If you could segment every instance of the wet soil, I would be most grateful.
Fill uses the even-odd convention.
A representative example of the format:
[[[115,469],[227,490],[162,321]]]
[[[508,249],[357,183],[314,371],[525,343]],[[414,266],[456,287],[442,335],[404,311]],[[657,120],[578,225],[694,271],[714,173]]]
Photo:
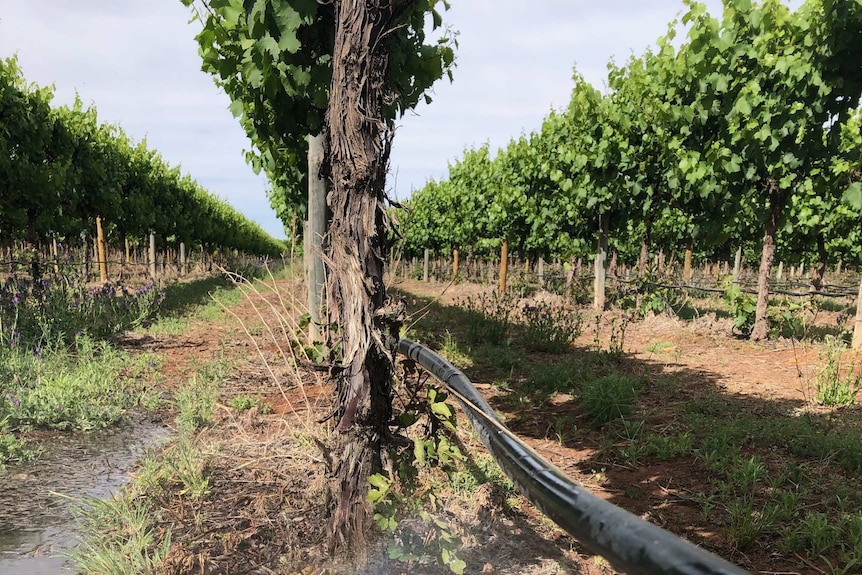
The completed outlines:
[[[69,434],[43,433],[31,438],[30,444],[40,446],[43,452],[36,462],[18,465],[8,465],[0,476],[0,573],[12,575],[56,575],[69,566],[65,556],[75,543],[75,525],[72,512],[73,507],[88,499],[109,497],[129,480],[132,467],[148,449],[157,445],[166,438],[168,431],[162,423],[141,415],[134,415],[118,427],[94,432]]]

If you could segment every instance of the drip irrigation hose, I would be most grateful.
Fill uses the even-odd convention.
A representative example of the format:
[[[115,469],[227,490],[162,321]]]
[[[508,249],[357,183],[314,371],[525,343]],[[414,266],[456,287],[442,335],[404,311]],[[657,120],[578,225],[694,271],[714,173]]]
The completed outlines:
[[[600,498],[569,478],[560,470],[539,455],[505,427],[486,401],[463,373],[437,354],[421,345],[406,339],[400,339],[398,350],[434,376],[457,398],[484,445],[507,476],[535,506],[593,553],[601,555],[617,568],[631,575],[749,575],[746,571],[711,553]]]

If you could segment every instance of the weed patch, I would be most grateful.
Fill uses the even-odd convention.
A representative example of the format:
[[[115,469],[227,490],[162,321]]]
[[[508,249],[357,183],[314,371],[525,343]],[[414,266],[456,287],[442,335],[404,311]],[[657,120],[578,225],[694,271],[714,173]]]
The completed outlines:
[[[38,452],[27,448],[26,441],[17,437],[13,434],[0,430],[0,471],[6,463],[21,463],[33,460],[38,456]]]
[[[116,350],[103,342],[97,343],[85,337],[75,339],[75,351],[59,350],[41,357],[20,349],[0,347],[0,376],[5,382],[0,400],[0,419],[12,430],[22,431],[37,428],[67,430],[90,430],[107,427],[120,419],[127,410],[149,400],[148,379],[158,365],[155,356],[147,354],[131,356]]]
[[[565,362],[554,364],[541,364],[533,367],[530,371],[524,390],[530,392],[543,392],[547,393],[562,392],[569,392],[573,390],[582,379],[579,378],[581,372],[576,364],[570,361],[563,361]]]
[[[470,297],[459,304],[473,316],[467,327],[467,340],[469,344],[484,343],[498,345],[505,343],[508,338],[512,314],[517,304],[517,297],[512,291],[507,291],[502,294],[492,291],[492,292]]]
[[[580,401],[590,423],[596,427],[600,427],[615,420],[629,418],[634,411],[641,387],[641,382],[626,376],[616,374],[602,377],[584,382],[580,391]]]
[[[227,375],[227,367],[224,361],[217,361],[204,365],[194,373],[189,381],[178,389],[174,398],[177,412],[176,421],[179,428],[188,431],[198,430],[208,425],[212,422],[213,411],[217,400],[219,387]]]
[[[843,342],[833,337],[826,337],[824,350],[821,354],[821,358],[825,363],[824,367],[816,376],[814,380],[814,401],[822,405],[834,407],[847,407],[855,404],[857,394],[862,388],[862,369],[854,374],[854,365],[849,366],[849,369],[842,366],[842,358],[845,347]]]
[[[155,526],[159,519],[148,502],[132,493],[125,493],[106,500],[91,500],[82,505],[76,513],[80,532],[80,544],[70,555],[81,575],[157,575],[159,567],[167,556],[171,542],[169,533],[159,545],[156,541]]]
[[[108,339],[125,330],[141,326],[155,316],[165,295],[152,281],[134,290],[120,283],[107,283],[99,287],[88,287],[82,275],[69,268],[51,280],[31,281],[12,276],[0,285],[0,347],[23,347],[28,350],[43,350],[61,345],[75,345],[76,337],[85,336],[98,340]]]
[[[524,320],[522,335],[524,346],[530,351],[557,354],[565,353],[582,331],[583,317],[579,311],[543,302],[539,302],[524,307],[522,313]]]

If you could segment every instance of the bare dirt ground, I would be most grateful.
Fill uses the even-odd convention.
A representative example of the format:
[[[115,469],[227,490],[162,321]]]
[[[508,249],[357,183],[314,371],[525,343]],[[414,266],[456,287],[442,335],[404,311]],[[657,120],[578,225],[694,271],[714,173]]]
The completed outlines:
[[[635,419],[644,421],[651,430],[675,431],[694,400],[708,410],[734,415],[736,410],[771,426],[773,417],[787,413],[815,418],[827,434],[836,420],[849,427],[862,442],[862,410],[857,407],[838,411],[813,404],[813,378],[824,367],[823,346],[814,342],[782,339],[756,344],[734,335],[732,320],[707,313],[688,321],[663,315],[626,323],[623,335],[624,314],[613,311],[597,314],[585,309],[584,329],[570,353],[576,362],[590,359],[596,350],[619,344],[623,350],[617,369],[645,379],[645,390],[638,403]],[[690,457],[633,464],[619,459],[619,449],[630,442],[617,431],[598,433],[583,428],[581,411],[571,395],[556,393],[525,406],[517,392],[527,370],[514,368],[506,390],[501,390],[498,373],[487,373],[478,365],[463,367],[465,372],[488,397],[510,427],[549,460],[602,497],[665,528],[687,538],[755,573],[822,574],[847,567],[834,557],[820,557],[813,561],[797,553],[781,553],[770,543],[756,541],[742,546],[703,510],[702,493],[708,493],[713,477]],[[834,466],[830,460],[789,460],[787,454],[771,447],[766,451],[753,445],[742,454],[762,458],[771,472],[796,463],[828,478],[799,505],[815,507],[836,499],[843,472],[831,476]],[[425,310],[429,304],[448,310],[489,289],[474,285],[446,285],[404,279],[395,286],[409,298],[415,297],[413,310]],[[828,331],[837,324],[837,313],[821,312],[807,319]],[[862,367],[862,353],[845,352],[843,365]],[[554,363],[560,359],[538,354],[525,360],[531,365]],[[556,420],[577,429],[565,438]],[[546,293],[534,298],[555,298]]]
[[[387,559],[386,541],[374,535],[362,558],[331,560],[325,540],[325,465],[317,441],[325,440],[328,428],[318,422],[330,412],[332,391],[323,372],[314,369],[289,342],[297,320],[301,288],[293,279],[278,282],[279,293],[263,290],[231,308],[233,313],[220,322],[201,322],[180,336],[132,336],[129,344],[166,355],[163,375],[168,389],[189,377],[197,363],[225,356],[235,365],[231,376],[221,388],[215,423],[198,435],[205,448],[210,489],[205,497],[193,501],[177,487],[161,496],[161,537],[171,530],[171,552],[161,574],[248,574],[449,573],[448,569],[429,557],[409,564]],[[687,322],[662,316],[627,324],[622,345],[627,368],[648,378],[660,373],[668,385],[648,387],[639,408],[655,422],[674,426],[675,408],[695,396],[742,404],[754,413],[792,406],[807,410],[812,375],[821,362],[817,345],[780,340],[759,346],[732,336],[730,320],[709,315]],[[603,497],[655,523],[703,545],[754,572],[811,575],[826,572],[802,557],[761,557],[738,548],[705,518],[692,496],[710,479],[702,470],[675,459],[641,468],[606,459],[611,438],[585,434],[564,440],[554,435],[547,421],[578,415],[571,398],[559,393],[540,405],[516,407],[484,373],[464,369],[513,429],[553,463]],[[552,525],[524,501],[506,500],[490,485],[468,499],[452,497],[439,513],[456,527],[464,543],[460,556],[467,562],[466,573],[528,574],[574,573],[592,575],[615,573],[611,567]],[[394,283],[406,300],[414,321],[425,322],[431,304],[448,307],[488,288],[472,285],[447,286],[408,280]],[[574,349],[607,345],[620,316],[610,313],[589,320]],[[263,404],[245,412],[227,406],[232,398],[243,395],[262,398]],[[482,451],[467,429],[460,436],[471,450]],[[282,313],[283,326],[273,318]]]

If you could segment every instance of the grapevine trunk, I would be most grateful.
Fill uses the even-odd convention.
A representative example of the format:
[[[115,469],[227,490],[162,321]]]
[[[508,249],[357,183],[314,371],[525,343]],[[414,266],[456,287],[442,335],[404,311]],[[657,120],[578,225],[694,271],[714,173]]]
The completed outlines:
[[[336,431],[333,435],[332,464],[329,489],[330,539],[334,549],[361,549],[371,519],[365,498],[368,477],[381,469],[381,450],[391,415],[390,381],[399,326],[397,309],[387,307],[383,277],[384,263],[389,251],[384,186],[392,132],[382,122],[388,57],[384,37],[395,17],[393,4],[335,1],[336,31],[329,105],[325,125],[328,148],[328,169],[332,185],[327,200],[332,216],[326,247],[329,322],[339,325],[342,361],[335,373],[339,400]]]
[[[783,208],[784,198],[775,181],[771,181],[768,185],[769,189],[768,195],[769,211],[764,234],[761,259],[758,277],[758,294],[755,315],[755,322],[750,337],[753,341],[767,340],[769,334],[769,325],[767,316],[768,302],[768,295],[770,287],[770,271],[774,260],[776,235]]]

